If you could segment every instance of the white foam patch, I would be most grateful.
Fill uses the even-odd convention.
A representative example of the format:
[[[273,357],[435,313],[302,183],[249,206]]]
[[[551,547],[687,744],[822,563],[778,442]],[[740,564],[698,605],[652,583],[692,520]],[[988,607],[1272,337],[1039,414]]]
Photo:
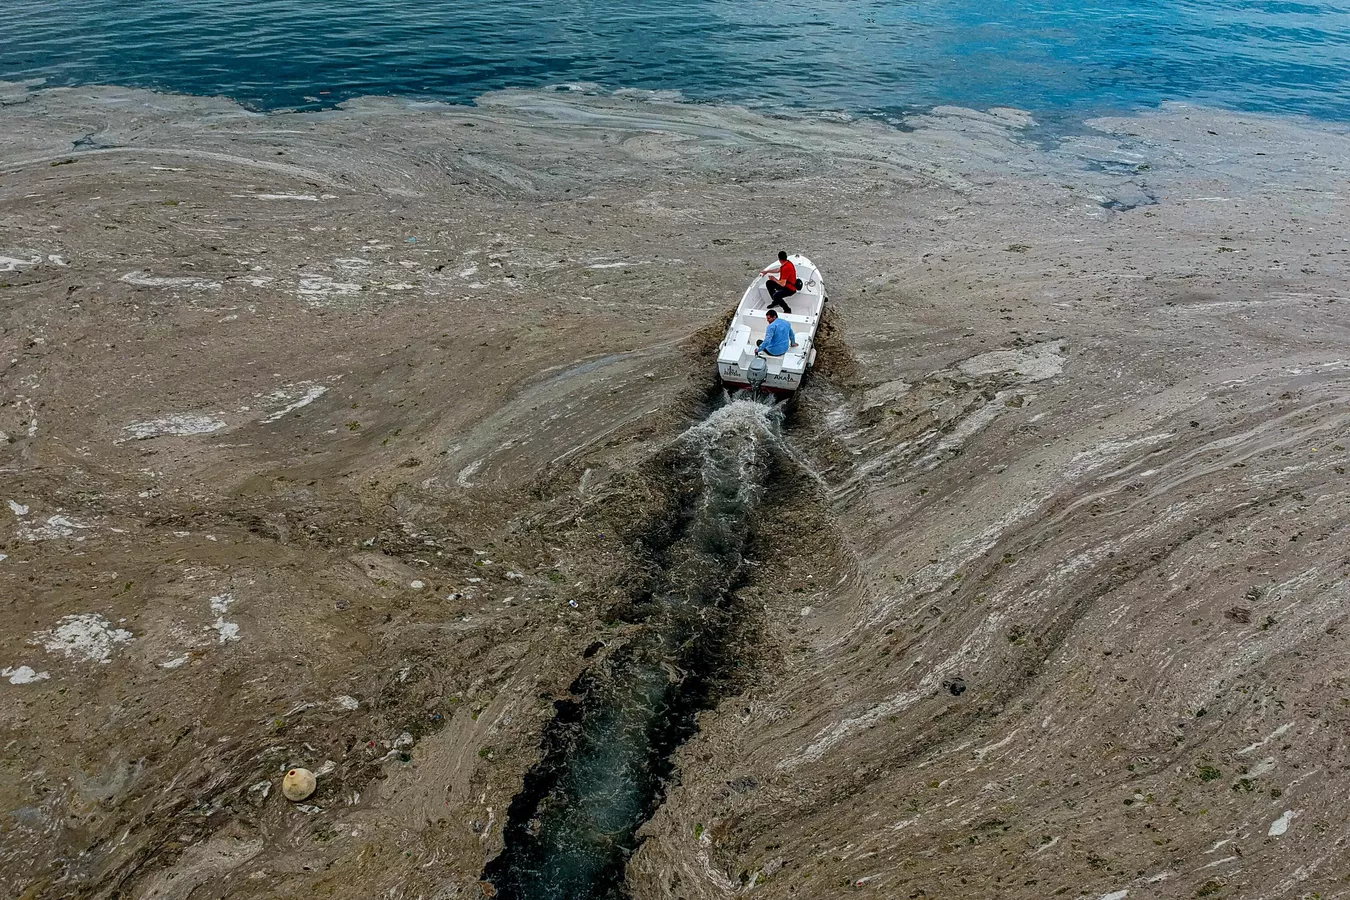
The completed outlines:
[[[138,286],[153,287],[177,287],[190,288],[196,290],[212,290],[221,288],[221,282],[186,276],[158,276],[143,270],[138,272],[130,272],[123,275],[120,280],[125,283]]]
[[[190,414],[176,414],[152,420],[132,423],[124,427],[124,431],[128,433],[129,439],[142,440],[162,436],[184,436],[210,433],[228,427],[226,422],[206,415]]]
[[[134,640],[132,633],[120,628],[113,628],[103,615],[96,613],[63,616],[55,629],[35,633],[34,638],[41,641],[47,651],[89,662],[108,663],[116,646]]]
[[[4,256],[0,256],[0,272],[13,272],[23,268],[35,266],[41,263],[41,257],[39,256],[28,259],[23,259]]]
[[[1069,479],[1076,479],[1103,465],[1114,462],[1122,457],[1128,451],[1157,444],[1174,437],[1174,432],[1163,432],[1120,441],[1104,441],[1076,453],[1069,461],[1065,476]],[[1154,471],[1139,474],[1140,479],[1153,472]]]
[[[863,397],[862,408],[867,410],[882,406],[895,401],[908,394],[913,385],[903,380],[895,380],[880,384],[866,392]]]
[[[6,667],[0,670],[0,677],[7,678],[12,685],[21,685],[35,683],[50,678],[49,672],[44,671],[38,672],[25,664],[16,668]]]
[[[1287,810],[1269,826],[1268,835],[1272,837],[1284,835],[1288,830],[1290,823],[1300,812],[1292,810]]]
[[[190,655],[183,655],[160,664],[161,668],[172,670],[181,667],[190,661]]]
[[[324,298],[336,296],[350,296],[360,293],[361,285],[348,282],[338,282],[328,276],[318,275],[308,275],[300,278],[298,283],[297,292],[302,296],[311,298],[311,305],[323,305],[317,302],[320,298]]]
[[[53,515],[40,525],[34,526],[24,526],[19,529],[19,536],[23,539],[29,541],[36,541],[69,538],[74,538],[78,541],[83,541],[85,537],[77,535],[77,530],[86,530],[93,527],[87,524],[81,523],[62,515]]]
[[[217,619],[211,626],[218,634],[218,643],[223,644],[240,640],[240,629],[238,624],[224,621],[224,616],[228,610],[235,602],[234,596],[228,592],[212,597],[209,601],[211,611],[217,615]]]
[[[605,269],[615,269],[630,266],[641,266],[649,264],[644,261],[620,261],[618,262],[597,262],[586,265],[586,268],[598,270]]]
[[[288,414],[309,405],[322,396],[328,391],[328,387],[321,385],[312,385],[306,386],[300,385],[305,388],[303,393],[297,397],[294,389],[281,389],[270,394],[264,399],[268,402],[287,402],[285,406],[271,413],[258,421],[263,424],[276,422]]]
[[[312,194],[286,193],[276,193],[272,194],[260,194],[254,195],[255,199],[266,201],[288,201],[319,202],[320,197]]]
[[[1275,769],[1276,763],[1274,757],[1266,757],[1251,768],[1247,773],[1247,777],[1252,778],[1256,778],[1266,774]]]
[[[1024,349],[993,351],[970,358],[958,364],[958,369],[968,376],[1012,375],[1022,381],[1029,382],[1044,380],[1061,374],[1064,366],[1063,341],[1050,341],[1036,344]]]
[[[359,701],[348,695],[339,695],[332,700],[333,705],[342,710],[347,711],[353,711],[359,708]]]
[[[1273,740],[1287,733],[1293,726],[1294,722],[1288,722],[1279,726],[1262,740],[1249,745],[1235,752],[1235,755],[1244,755],[1252,752],[1264,746]]]
[[[467,487],[472,485],[472,479],[481,468],[485,461],[484,459],[480,459],[473,462],[461,470],[456,477],[456,483],[460,486]]]
[[[960,421],[952,431],[937,442],[933,449],[916,463],[923,471],[928,471],[936,467],[951,451],[958,450],[971,438],[992,423],[1004,408],[1007,392],[1000,392],[995,395],[994,399]]]
[[[27,505],[21,504],[11,499],[7,501],[9,507],[16,517],[22,518],[28,514],[29,508]]]

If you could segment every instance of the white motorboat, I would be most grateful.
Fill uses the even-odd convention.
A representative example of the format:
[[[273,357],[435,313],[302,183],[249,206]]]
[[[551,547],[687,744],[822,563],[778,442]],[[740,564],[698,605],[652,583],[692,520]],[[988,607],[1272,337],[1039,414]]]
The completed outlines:
[[[826,298],[822,275],[809,259],[801,255],[792,255],[788,258],[794,265],[802,287],[785,301],[792,313],[777,312],[790,325],[797,344],[780,357],[755,354],[756,342],[763,339],[767,326],[765,314],[771,300],[766,284],[769,276],[757,275],[741,299],[726,336],[719,347],[718,366],[720,379],[729,390],[744,389],[789,395],[799,388],[807,370],[815,361],[814,341]]]

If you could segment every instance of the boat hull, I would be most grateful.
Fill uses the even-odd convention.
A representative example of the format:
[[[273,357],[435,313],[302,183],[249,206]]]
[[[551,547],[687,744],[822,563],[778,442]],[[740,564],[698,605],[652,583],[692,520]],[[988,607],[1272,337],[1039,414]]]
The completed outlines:
[[[826,298],[822,275],[813,263],[803,255],[790,256],[803,286],[786,300],[791,310],[777,313],[792,329],[795,342],[783,356],[764,358],[767,370],[759,391],[789,395],[799,389],[815,358],[814,341]],[[750,389],[748,370],[758,344],[764,337],[768,324],[767,313],[771,300],[767,287],[767,277],[761,274],[754,279],[746,290],[718,349],[718,377],[729,390]]]
[[[777,394],[791,394],[800,388],[803,377],[781,372],[768,374],[759,390]],[[746,378],[742,368],[735,365],[719,365],[719,375],[721,382],[728,390],[749,389],[754,388]]]

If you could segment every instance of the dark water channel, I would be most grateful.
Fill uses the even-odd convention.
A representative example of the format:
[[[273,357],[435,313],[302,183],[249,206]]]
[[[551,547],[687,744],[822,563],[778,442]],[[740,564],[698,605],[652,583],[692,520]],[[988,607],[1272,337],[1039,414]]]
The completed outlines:
[[[676,749],[695,732],[697,713],[714,705],[731,680],[737,655],[734,594],[745,578],[743,553],[756,509],[760,503],[781,416],[778,411],[743,399],[721,407],[679,437],[670,456],[669,479],[682,500],[678,516],[648,551],[655,566],[650,589],[633,599],[634,617],[643,627],[630,641],[586,671],[572,687],[571,697],[556,703],[556,715],[543,736],[543,755],[508,810],[504,851],[487,866],[483,876],[504,900],[583,900],[625,897],[625,866],[637,843],[637,832],[662,803]]]

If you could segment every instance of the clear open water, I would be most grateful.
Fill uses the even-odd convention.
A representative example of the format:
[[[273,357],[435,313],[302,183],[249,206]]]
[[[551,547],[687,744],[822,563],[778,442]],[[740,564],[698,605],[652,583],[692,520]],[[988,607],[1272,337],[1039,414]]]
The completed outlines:
[[[111,83],[233,98],[258,109],[326,106],[355,95],[384,94],[468,101],[490,89],[592,83],[603,89],[631,88],[678,92],[687,99],[875,114],[901,113],[940,104],[1019,107],[1050,116],[1125,110],[1173,100],[1350,122],[1350,3],[1274,0],[845,0],[792,3],[757,0],[194,0],[6,0],[0,15],[0,79],[44,79],[53,84]]]

